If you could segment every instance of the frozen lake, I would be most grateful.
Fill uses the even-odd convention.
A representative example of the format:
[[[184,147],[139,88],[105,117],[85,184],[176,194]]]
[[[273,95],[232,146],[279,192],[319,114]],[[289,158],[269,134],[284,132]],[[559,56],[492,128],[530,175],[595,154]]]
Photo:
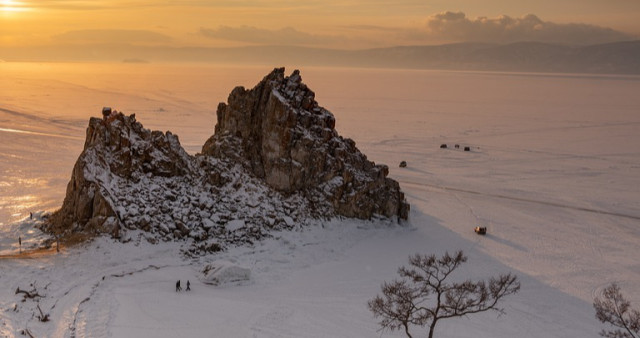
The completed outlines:
[[[447,249],[428,237],[437,234],[473,253],[487,257],[525,275],[542,288],[550,288],[572,299],[582,311],[569,319],[584,323],[590,313],[590,302],[606,284],[617,281],[635,305],[640,304],[640,141],[640,77],[319,68],[302,68],[303,81],[316,92],[317,101],[336,115],[336,128],[342,136],[354,139],[358,147],[373,161],[390,165],[390,176],[399,181],[412,207],[412,225],[418,229],[418,236],[389,239],[393,248],[404,248],[388,259],[391,273],[411,253],[427,250],[421,242],[442,250]],[[0,64],[0,252],[15,250],[16,229],[8,225],[29,216],[29,212],[60,207],[74,162],[81,151],[89,116],[98,116],[103,105],[135,115],[146,128],[174,131],[190,153],[196,153],[213,131],[216,107],[236,85],[253,86],[272,69],[239,67],[137,64]],[[365,259],[376,249],[366,243],[347,260]],[[481,238],[472,232],[475,225],[487,226],[489,235]],[[407,161],[407,168],[398,168],[399,161]],[[384,243],[384,238],[375,237],[372,243]],[[116,333],[134,333],[115,327]],[[571,337],[575,332],[570,329],[562,336]],[[121,324],[126,318],[110,318]],[[337,267],[347,272],[349,265]],[[309,274],[295,277],[304,280]]]

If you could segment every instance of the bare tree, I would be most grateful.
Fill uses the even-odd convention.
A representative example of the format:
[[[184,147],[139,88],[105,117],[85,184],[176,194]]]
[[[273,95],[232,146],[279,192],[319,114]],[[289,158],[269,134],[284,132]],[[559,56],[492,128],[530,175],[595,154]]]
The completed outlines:
[[[518,292],[520,288],[520,284],[516,276],[511,274],[501,275],[497,278],[491,278],[488,282],[467,280],[461,283],[446,282],[446,280],[467,258],[460,250],[452,257],[448,252],[439,259],[434,255],[427,256],[418,254],[409,257],[410,267],[401,266],[397,271],[401,278],[390,283],[384,282],[382,286],[382,296],[378,295],[367,303],[376,318],[381,318],[379,323],[382,330],[403,330],[408,337],[412,337],[410,330],[411,326],[429,326],[429,338],[433,338],[435,326],[439,320],[464,316],[470,314],[493,310],[501,314],[505,311],[497,306],[498,301],[508,295]]]
[[[609,338],[640,338],[640,312],[631,308],[630,303],[621,293],[619,286],[615,283],[613,283],[603,290],[602,298],[595,298],[593,305],[596,311],[596,318],[603,323],[608,323],[618,329],[607,331],[603,329],[600,333],[601,336]]]
[[[36,317],[42,322],[47,322],[50,320],[50,316],[47,312],[47,314],[43,313],[38,303],[37,308],[41,314]]]
[[[37,297],[39,298],[43,298],[45,296],[40,295],[35,288],[31,291],[22,290],[18,287],[16,290],[15,294],[17,294],[22,293],[24,296],[23,301],[25,301],[27,299],[33,299]]]

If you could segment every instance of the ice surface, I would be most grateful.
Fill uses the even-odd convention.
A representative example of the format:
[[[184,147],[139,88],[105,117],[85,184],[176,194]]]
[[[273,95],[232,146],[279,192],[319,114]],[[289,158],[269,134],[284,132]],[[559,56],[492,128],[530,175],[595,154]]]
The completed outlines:
[[[303,69],[301,75],[317,94],[316,99],[335,114],[340,133],[353,139],[370,160],[389,165],[391,178],[398,179],[412,206],[410,221],[402,225],[360,221],[336,220],[301,231],[277,234],[273,239],[250,246],[236,248],[194,261],[183,261],[178,254],[180,243],[154,246],[135,238],[125,246],[105,239],[49,257],[30,260],[0,260],[0,293],[0,336],[13,336],[27,326],[38,336],[65,337],[74,327],[76,336],[151,337],[197,336],[234,337],[370,337],[382,335],[365,303],[379,292],[381,282],[392,279],[409,254],[464,250],[470,259],[460,272],[460,278],[482,278],[511,270],[522,279],[522,292],[505,300],[506,315],[485,314],[438,323],[438,337],[597,337],[600,329],[590,302],[609,282],[617,282],[636,308],[640,307],[640,148],[640,78],[635,77],[332,69]],[[205,67],[150,65],[40,65],[28,66],[0,63],[0,223],[0,252],[16,251],[16,236],[30,227],[23,221],[19,228],[8,224],[28,217],[29,211],[60,207],[72,166],[81,149],[89,113],[97,116],[103,104],[136,115],[149,128],[173,131],[193,154],[212,132],[215,108],[235,85],[253,86],[270,68],[225,69]],[[216,260],[224,260],[251,270],[251,284],[219,288],[202,284],[198,278],[203,267]],[[49,283],[41,307],[51,313],[51,323],[39,323],[31,317],[35,304],[21,303],[12,291],[36,281],[40,289]],[[176,293],[173,286],[178,279],[191,281],[193,292]],[[473,231],[474,226],[487,226],[487,236],[477,236]],[[453,144],[472,147],[470,153],[454,148]],[[397,167],[404,160],[407,168]]]

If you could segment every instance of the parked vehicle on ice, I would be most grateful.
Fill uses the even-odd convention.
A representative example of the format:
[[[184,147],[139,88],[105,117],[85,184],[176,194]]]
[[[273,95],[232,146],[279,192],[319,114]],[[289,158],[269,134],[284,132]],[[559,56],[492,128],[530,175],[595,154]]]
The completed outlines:
[[[476,226],[474,230],[477,234],[481,235],[485,235],[487,231],[487,228],[485,227]]]

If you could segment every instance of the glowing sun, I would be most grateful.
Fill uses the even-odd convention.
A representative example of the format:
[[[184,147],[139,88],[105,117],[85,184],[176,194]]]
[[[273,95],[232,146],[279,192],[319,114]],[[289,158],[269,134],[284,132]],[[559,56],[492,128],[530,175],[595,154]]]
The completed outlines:
[[[13,12],[22,11],[23,9],[24,8],[20,6],[20,4],[13,0],[0,0],[0,10],[2,11],[9,12]]]

